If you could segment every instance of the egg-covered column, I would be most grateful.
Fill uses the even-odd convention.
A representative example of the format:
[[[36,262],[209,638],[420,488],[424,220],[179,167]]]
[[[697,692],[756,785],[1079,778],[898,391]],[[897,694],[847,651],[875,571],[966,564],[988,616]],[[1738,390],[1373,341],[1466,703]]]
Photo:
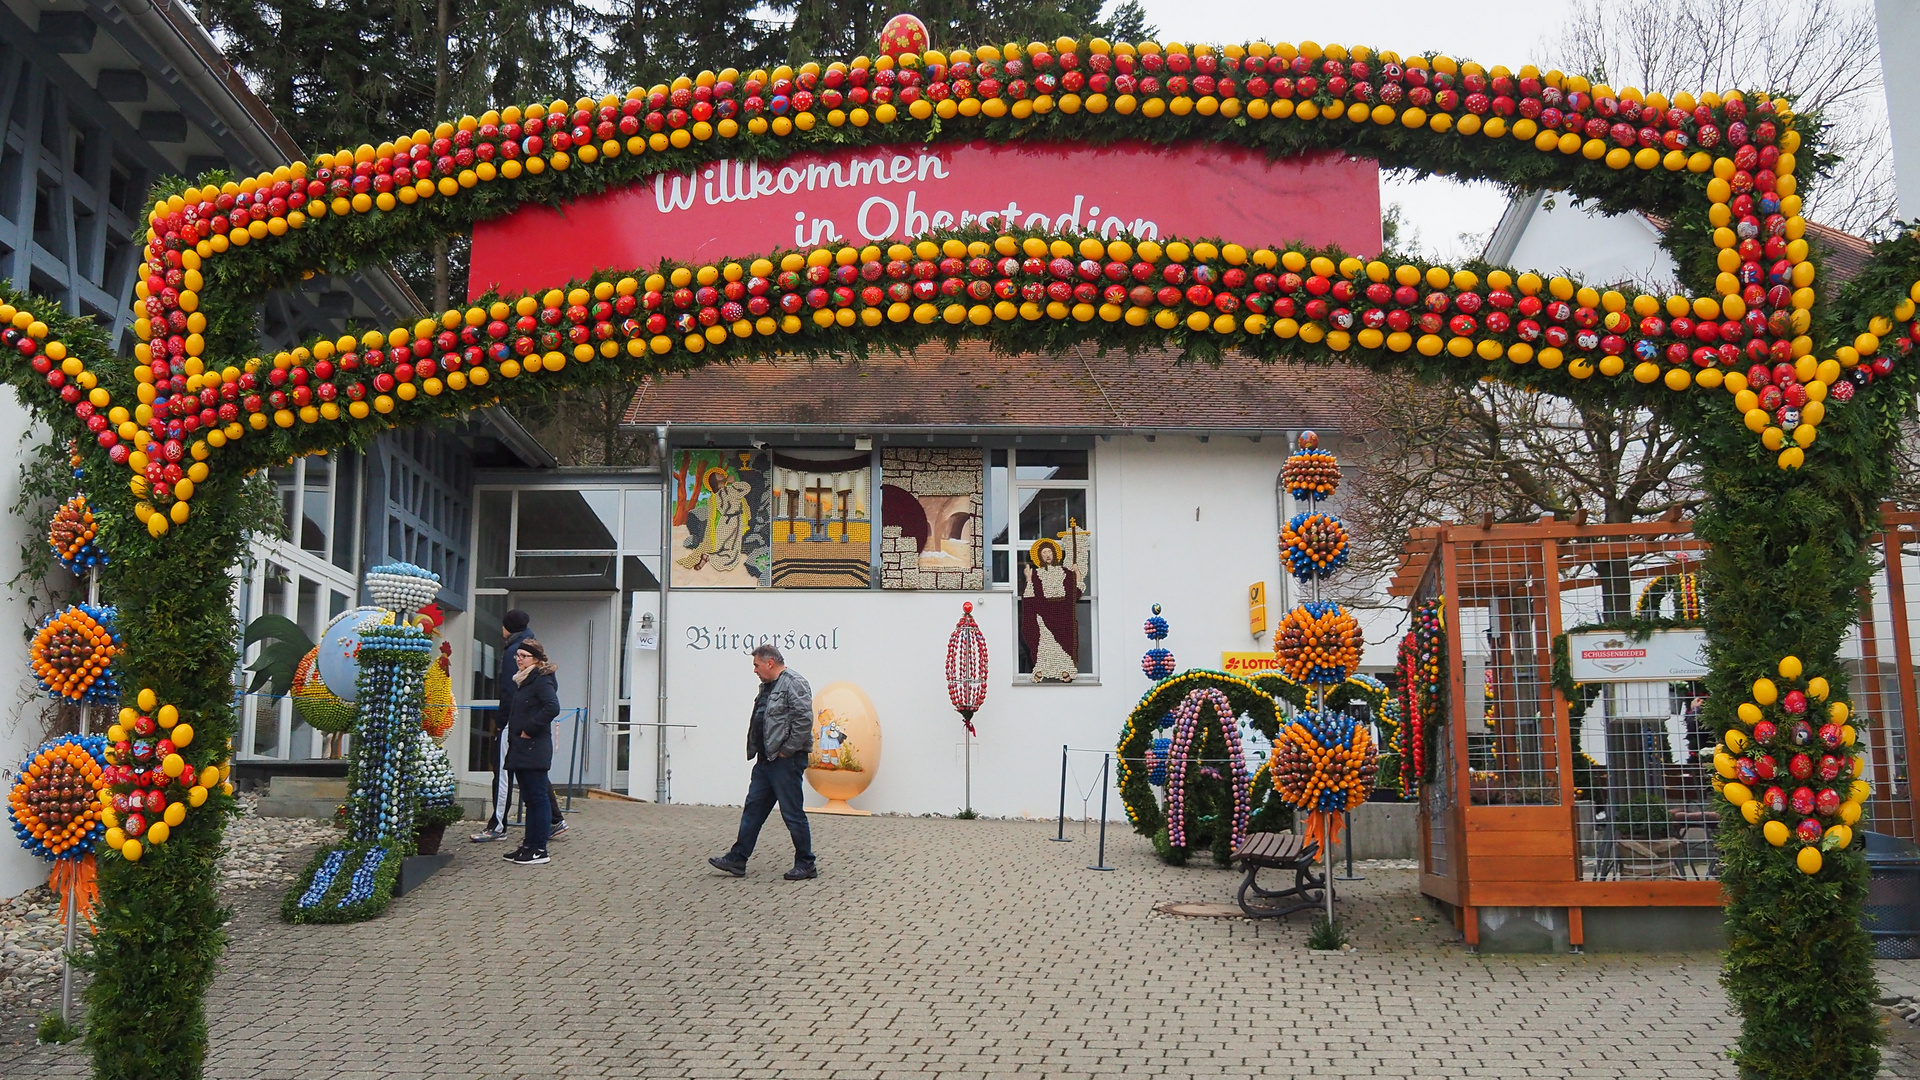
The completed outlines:
[[[417,754],[425,672],[433,657],[433,644],[419,628],[401,624],[363,628],[358,688],[359,714],[354,730],[349,782],[349,834],[356,843],[381,842],[410,850],[414,832],[413,768]]]

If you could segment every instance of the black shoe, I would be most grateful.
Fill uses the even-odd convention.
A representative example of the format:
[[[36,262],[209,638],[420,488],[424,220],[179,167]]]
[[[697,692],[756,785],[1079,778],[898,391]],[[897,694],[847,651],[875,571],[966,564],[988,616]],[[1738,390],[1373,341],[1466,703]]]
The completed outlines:
[[[794,881],[814,879],[818,877],[818,872],[814,862],[796,862],[793,868],[783,875],[786,880]]]
[[[524,845],[506,853],[501,856],[504,861],[514,862],[522,852],[526,850]]]
[[[708,860],[710,865],[736,878],[744,878],[746,871],[746,866],[744,862],[738,862],[725,857],[713,857]]]
[[[550,863],[550,858],[546,850],[530,850],[524,848],[514,854],[509,861],[517,865],[538,865]]]

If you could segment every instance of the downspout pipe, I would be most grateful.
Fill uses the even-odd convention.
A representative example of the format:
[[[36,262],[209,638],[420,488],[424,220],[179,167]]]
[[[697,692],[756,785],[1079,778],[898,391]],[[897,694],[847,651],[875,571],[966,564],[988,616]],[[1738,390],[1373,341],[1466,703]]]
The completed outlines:
[[[662,424],[656,427],[656,444],[662,482],[661,545],[658,639],[656,651],[656,682],[657,690],[656,713],[656,781],[655,802],[666,805],[670,798],[670,758],[667,745],[668,668],[666,634],[671,572],[671,531],[674,493],[667,489],[673,478],[668,453],[668,425]]]

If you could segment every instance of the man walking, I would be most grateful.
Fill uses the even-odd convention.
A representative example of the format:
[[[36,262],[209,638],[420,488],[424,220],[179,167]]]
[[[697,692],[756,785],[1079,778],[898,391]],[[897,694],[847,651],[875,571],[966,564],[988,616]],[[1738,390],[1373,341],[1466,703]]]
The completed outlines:
[[[504,642],[499,658],[496,682],[498,705],[493,714],[497,747],[493,763],[490,815],[485,830],[471,836],[472,842],[483,843],[504,839],[507,834],[506,813],[513,773],[505,764],[510,745],[507,729],[513,697],[519,687],[514,678],[519,670],[517,655],[522,644],[533,637],[530,627],[530,616],[522,610],[514,609],[506,612],[502,619],[502,635]],[[551,814],[551,836],[557,838],[568,829],[557,798],[550,785],[547,790]]]
[[[711,865],[733,876],[742,877],[766,819],[777,801],[795,848],[795,863],[783,877],[795,881],[818,877],[808,821],[803,804],[801,781],[812,745],[813,714],[810,685],[798,673],[786,667],[781,652],[771,645],[761,645],[752,652],[753,670],[761,681],[747,735],[747,757],[755,762],[736,841],[727,855],[708,859]]]

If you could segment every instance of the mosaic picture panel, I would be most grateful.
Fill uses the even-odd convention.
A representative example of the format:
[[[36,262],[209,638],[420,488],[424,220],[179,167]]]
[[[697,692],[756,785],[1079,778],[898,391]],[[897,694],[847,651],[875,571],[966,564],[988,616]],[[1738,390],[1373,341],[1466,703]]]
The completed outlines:
[[[883,589],[916,590],[979,590],[984,588],[982,511],[984,470],[982,451],[970,448],[888,448],[881,450],[882,539],[881,576]]]
[[[838,450],[785,450],[771,453],[771,488],[772,584],[778,588],[868,588],[871,582],[873,525],[871,453]]]
[[[672,583],[673,587],[756,588],[766,584],[771,572],[772,557],[769,507],[770,481],[767,453],[748,449],[696,449],[675,452],[672,475]]]

